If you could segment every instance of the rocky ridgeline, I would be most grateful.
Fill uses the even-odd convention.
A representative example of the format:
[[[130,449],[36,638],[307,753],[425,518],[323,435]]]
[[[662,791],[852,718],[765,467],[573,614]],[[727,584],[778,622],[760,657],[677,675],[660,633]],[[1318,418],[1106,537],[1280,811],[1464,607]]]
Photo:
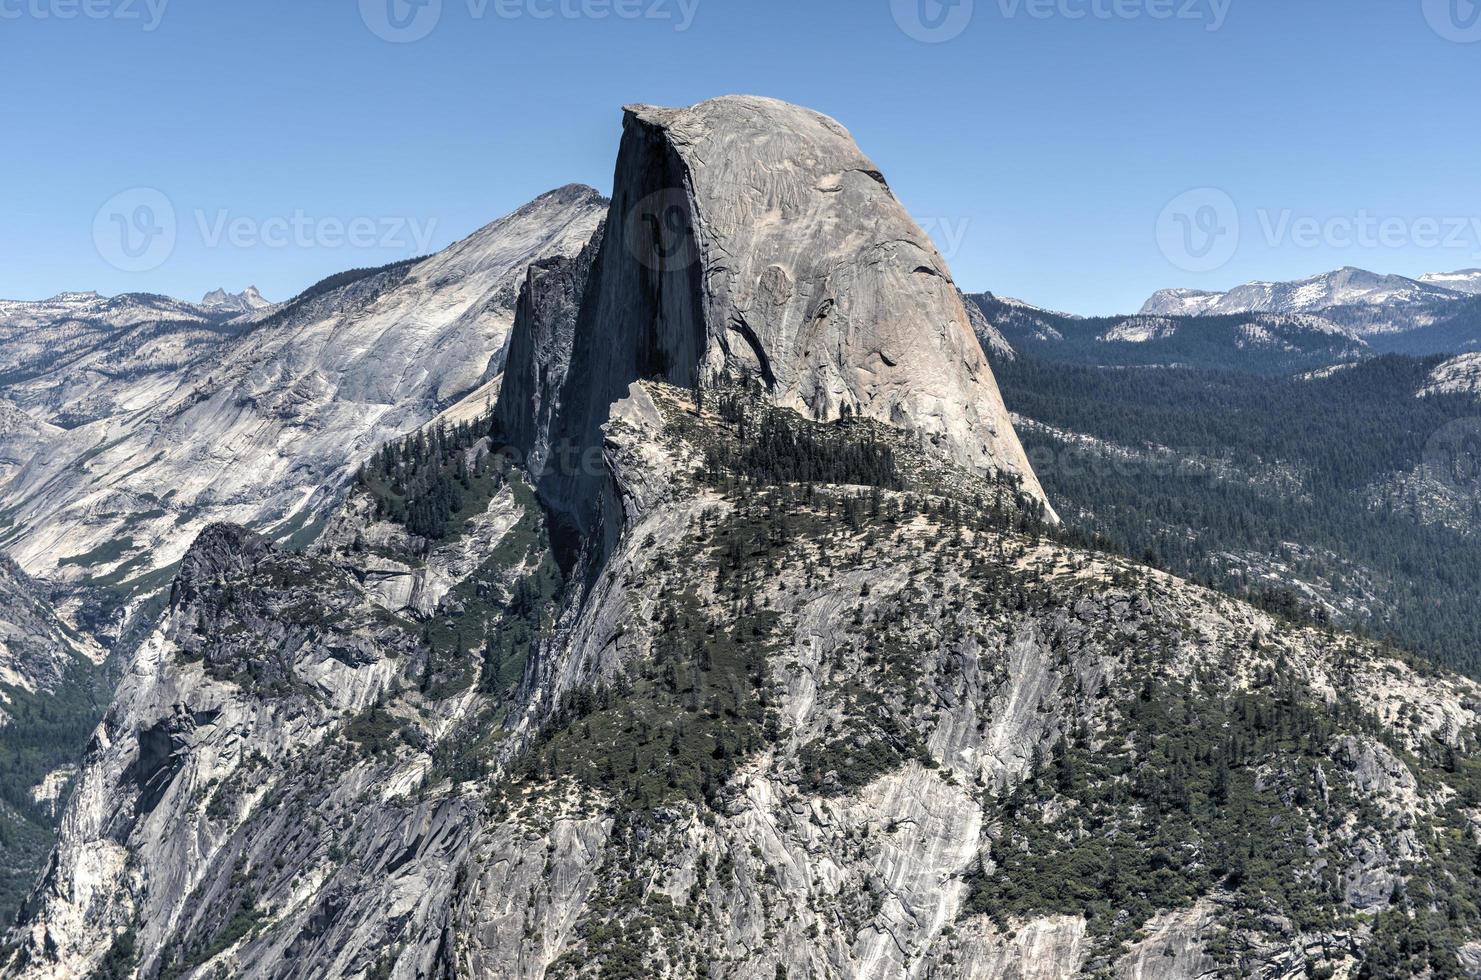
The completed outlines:
[[[527,275],[496,424],[435,428],[381,450],[310,554],[294,554],[232,526],[207,530],[186,555],[162,624],[133,660],[89,752],[53,858],[16,932],[8,971],[20,977],[539,977],[932,978],[1481,975],[1479,687],[1333,631],[1295,625],[1186,583],[1080,547],[1053,522],[980,359],[937,370],[972,334],[954,287],[837,123],[766,100],[728,99],[687,110],[631,110],[606,235],[575,258],[539,264]],[[618,236],[635,201],[676,186],[674,224],[699,257],[688,264],[647,263]],[[834,248],[831,272],[809,249]]]
[[[0,339],[35,322],[61,341],[62,357],[38,350],[16,369],[35,376],[0,389],[0,418],[11,400],[32,413],[17,430],[0,433],[0,477],[8,476],[0,519],[0,545],[35,576],[88,585],[131,600],[160,590],[196,535],[213,522],[233,522],[258,528],[278,539],[304,543],[334,509],[360,462],[384,442],[415,430],[499,372],[525,270],[535,260],[579,254],[606,210],[607,201],[591,188],[571,186],[551,192],[429,258],[332,277],[289,302],[223,321],[204,307],[152,298],[89,299],[0,309]],[[126,314],[144,321],[129,333],[116,326]],[[176,306],[189,321],[155,323]]]

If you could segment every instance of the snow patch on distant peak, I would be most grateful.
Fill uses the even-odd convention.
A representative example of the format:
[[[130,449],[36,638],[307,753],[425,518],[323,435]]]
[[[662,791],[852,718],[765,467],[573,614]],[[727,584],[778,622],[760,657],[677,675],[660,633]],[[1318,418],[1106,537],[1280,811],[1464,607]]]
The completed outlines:
[[[1184,289],[1167,289],[1155,293],[1142,308],[1141,314],[1154,316],[1233,315],[1248,313],[1313,313],[1338,307],[1371,306],[1441,302],[1460,298],[1464,293],[1444,285],[1393,275],[1384,275],[1352,267],[1345,268],[1293,282],[1251,282],[1223,293]]]
[[[1313,381],[1324,380],[1344,371],[1355,367],[1361,362],[1349,361],[1334,364],[1300,375],[1300,380],[1307,381]]]
[[[1034,313],[1045,314],[1072,320],[1083,320],[1083,316],[1050,309],[1030,303],[1014,297],[1000,296],[995,298],[1006,305],[1025,310]],[[992,296],[989,292],[987,295]]]
[[[1421,276],[1419,281],[1470,295],[1481,295],[1481,269],[1470,269],[1449,273],[1432,273]]]

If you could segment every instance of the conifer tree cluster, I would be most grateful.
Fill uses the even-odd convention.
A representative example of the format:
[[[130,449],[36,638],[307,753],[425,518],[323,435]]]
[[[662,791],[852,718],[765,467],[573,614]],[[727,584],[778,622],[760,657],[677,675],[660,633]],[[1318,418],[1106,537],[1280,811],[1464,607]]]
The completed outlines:
[[[800,483],[841,484],[898,489],[902,486],[893,449],[879,441],[873,432],[863,427],[853,428],[844,423],[847,432],[830,433],[736,393],[721,395],[716,409],[722,419],[734,427],[737,439],[723,446],[711,447],[706,454],[705,475],[712,482],[720,482],[728,473],[763,484]]]
[[[410,533],[431,542],[443,540],[456,530],[458,518],[474,496],[484,499],[507,481],[507,465],[502,457],[491,455],[488,448],[489,420],[450,425],[441,424],[384,446],[361,470],[359,480],[376,501],[377,517],[403,525]],[[472,493],[478,487],[485,493]]]

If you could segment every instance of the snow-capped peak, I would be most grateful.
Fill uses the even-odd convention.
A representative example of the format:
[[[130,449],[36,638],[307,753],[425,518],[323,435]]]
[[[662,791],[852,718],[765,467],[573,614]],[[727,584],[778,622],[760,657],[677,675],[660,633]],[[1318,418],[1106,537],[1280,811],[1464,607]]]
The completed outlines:
[[[1039,314],[1073,320],[1084,320],[1083,316],[1036,305],[1015,297],[997,295],[989,291],[979,294],[989,301],[995,301],[1007,306],[1032,314]]]
[[[1481,269],[1471,269],[1448,273],[1433,273],[1422,276],[1419,281],[1456,291],[1472,295],[1481,295]]]
[[[1467,295],[1452,284],[1418,280],[1396,275],[1386,275],[1352,267],[1345,268],[1292,282],[1251,282],[1223,293],[1171,288],[1155,293],[1140,310],[1143,316],[1238,315],[1254,313],[1317,313],[1332,317],[1331,311],[1345,309],[1383,310],[1383,315],[1376,318],[1369,313],[1354,319],[1362,324],[1362,332],[1385,332],[1411,329],[1434,321],[1431,311]],[[1481,276],[1477,276],[1476,291],[1481,293]]]

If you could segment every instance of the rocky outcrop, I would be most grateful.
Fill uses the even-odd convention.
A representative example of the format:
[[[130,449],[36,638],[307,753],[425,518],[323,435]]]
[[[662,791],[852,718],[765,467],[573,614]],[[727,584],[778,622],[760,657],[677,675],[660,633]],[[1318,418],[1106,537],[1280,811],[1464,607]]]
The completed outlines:
[[[33,694],[53,691],[76,667],[100,663],[106,653],[97,643],[63,619],[56,611],[40,586],[29,578],[8,556],[0,552],[0,688],[8,687]],[[0,727],[6,723],[5,706],[9,697],[0,689]]]
[[[268,308],[275,305],[264,298],[255,286],[248,286],[243,292],[235,294],[229,293],[224,289],[219,288],[205,295],[200,305],[212,311],[232,314],[249,313]]]
[[[604,240],[579,314],[565,387],[548,441],[570,447],[573,460],[601,445],[601,427],[633,381],[651,378],[693,389],[758,384],[772,403],[821,421],[865,416],[911,432],[973,471],[1016,477],[1030,494],[1042,499],[1042,492],[1016,437],[962,299],[940,254],[895,198],[882,175],[840,124],[816,112],[768,99],[727,96],[684,109],[628,107]],[[596,526],[606,477],[574,463],[541,483],[547,500],[588,530]]]
[[[1207,953],[1205,947],[1218,921],[1217,909],[1212,902],[1203,901],[1186,908],[1160,915],[1144,927],[1146,938],[1136,943],[1117,963],[1117,976],[1123,980],[1213,980],[1221,975],[1220,964]]]
[[[1469,353],[1445,361],[1434,368],[1418,393],[1419,397],[1428,397],[1440,395],[1456,395],[1481,396],[1481,354]]]
[[[374,503],[362,491],[350,495],[311,549],[312,553],[354,566],[361,582],[373,600],[392,612],[432,616],[449,593],[476,570],[525,514],[525,509],[516,501],[512,490],[506,486],[495,495],[484,511],[467,520],[461,533],[449,541],[433,543],[417,538],[393,522],[376,517]]]
[[[981,306],[970,297],[964,294],[963,298],[964,306],[973,330],[986,354],[993,358],[999,358],[1010,362],[1017,359],[1017,352],[999,328],[988,320]]]
[[[347,570],[278,551],[259,536],[239,527],[215,526],[204,532],[183,561],[165,621],[134,657],[93,743],[61,829],[62,843],[36,897],[34,933],[57,952],[38,973],[59,978],[86,974],[125,932],[137,937],[140,967],[152,973],[171,945],[199,929],[213,934],[239,913],[297,910],[305,919],[299,948],[311,948],[313,907],[298,907],[325,886],[324,902],[333,902],[334,875],[324,839],[308,823],[254,822],[248,818],[269,793],[306,792],[316,800],[315,820],[323,821],[335,805],[314,791],[346,721],[374,705],[394,677],[393,662],[416,655],[416,636],[369,601]],[[292,867],[277,892],[254,888],[245,908],[235,867],[270,866]],[[391,826],[387,815],[360,814],[360,827],[373,838],[372,826]],[[430,826],[455,814],[415,811]]]

